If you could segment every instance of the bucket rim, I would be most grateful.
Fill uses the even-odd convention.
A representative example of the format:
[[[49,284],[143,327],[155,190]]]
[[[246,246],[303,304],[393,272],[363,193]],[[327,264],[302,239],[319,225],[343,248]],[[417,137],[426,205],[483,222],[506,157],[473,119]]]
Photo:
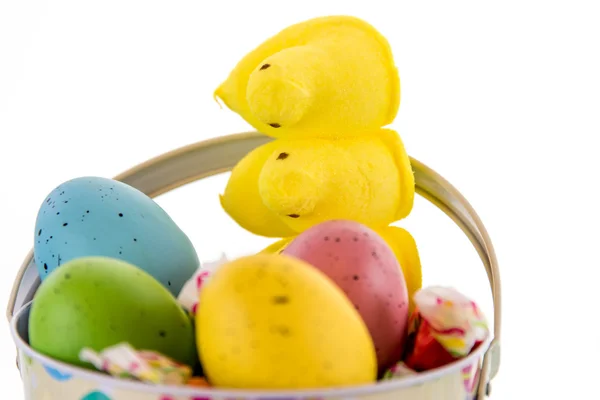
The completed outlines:
[[[485,341],[481,343],[477,349],[465,357],[442,367],[419,373],[415,376],[376,382],[372,384],[348,386],[337,388],[321,388],[294,390],[261,390],[208,388],[200,388],[178,385],[157,385],[114,377],[103,373],[99,371],[89,370],[57,360],[36,351],[20,336],[17,326],[20,320],[32,306],[33,300],[24,305],[14,316],[10,322],[10,330],[13,341],[17,347],[18,351],[37,361],[43,365],[70,374],[75,377],[96,381],[100,386],[111,387],[138,392],[158,392],[170,395],[187,397],[191,396],[245,399],[280,399],[338,397],[369,395],[399,390],[411,387],[423,385],[459,371],[476,363],[480,369],[480,363],[493,340],[494,334],[490,331]]]

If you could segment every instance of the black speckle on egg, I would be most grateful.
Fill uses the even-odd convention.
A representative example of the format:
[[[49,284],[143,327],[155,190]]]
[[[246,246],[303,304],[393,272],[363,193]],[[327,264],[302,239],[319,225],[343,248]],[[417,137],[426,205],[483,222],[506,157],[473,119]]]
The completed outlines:
[[[57,212],[56,215],[60,215],[60,212]]]
[[[64,201],[65,204],[69,203],[67,202],[69,201]]]
[[[168,286],[171,286],[171,281],[168,281]]]
[[[66,280],[70,279],[71,277],[71,275],[67,273],[68,274],[64,274],[66,275],[64,276]]]
[[[38,236],[40,236],[42,232],[42,230],[41,228],[38,232]]]
[[[44,263],[44,267],[43,265],[44,269],[44,270],[48,270],[48,266],[47,263]]]
[[[340,237],[336,237],[335,240],[336,243],[338,243],[342,240],[341,239]]]
[[[353,241],[358,242],[359,238],[358,240],[358,237],[354,236],[356,237],[353,237]]]
[[[275,325],[270,328],[272,334],[278,334],[284,337],[287,337],[291,335],[291,332],[289,327],[284,325]]]
[[[324,239],[324,241],[329,241],[329,237],[327,236],[325,236]]]
[[[278,296],[273,296],[272,300],[273,304],[278,305],[288,304],[290,301],[289,297],[284,295],[276,295]]]
[[[65,224],[64,222],[62,226],[65,227],[69,224],[65,222]]]
[[[119,215],[118,213],[119,217],[123,217],[123,213],[119,213]]]
[[[122,255],[122,251],[119,251],[119,254]]]
[[[137,238],[133,238],[133,241],[136,242],[137,242]]]
[[[89,214],[91,212],[88,210],[86,210],[86,214]]]
[[[376,260],[378,257],[378,255],[376,251],[374,251],[371,253],[372,257],[374,257]]]
[[[358,281],[359,280],[359,276],[358,275],[354,275],[353,278],[353,280]]]
[[[167,334],[166,331],[162,330],[159,331],[159,336],[163,338],[166,337]]]

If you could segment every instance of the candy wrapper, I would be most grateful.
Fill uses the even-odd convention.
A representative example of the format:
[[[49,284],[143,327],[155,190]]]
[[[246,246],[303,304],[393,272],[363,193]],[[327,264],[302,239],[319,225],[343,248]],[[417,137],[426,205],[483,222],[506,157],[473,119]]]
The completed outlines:
[[[158,353],[150,351],[140,351],[136,350],[127,343],[122,343],[108,348],[98,353],[91,349],[85,348],[81,351],[79,357],[82,361],[90,363],[95,366],[98,370],[104,371],[113,376],[138,380],[149,383],[160,384],[187,384],[192,376],[192,369],[185,365],[180,364],[169,358]]]
[[[475,302],[452,288],[435,286],[423,289],[414,295],[415,309],[409,322],[407,349],[404,362],[408,368],[417,371],[424,371],[442,366],[468,355],[486,339],[489,333],[489,329],[485,317]]]
[[[403,362],[400,362],[388,369],[382,377],[381,379],[384,380],[396,379],[405,378],[419,373],[410,368]]]
[[[208,388],[212,387],[206,379],[202,377],[198,377],[194,376],[187,382],[187,385],[190,386],[202,388]]]
[[[207,282],[210,277],[219,266],[229,261],[223,253],[219,259],[208,263],[204,263],[186,283],[183,287],[176,300],[193,316],[195,315],[198,303],[199,294],[203,285]]]

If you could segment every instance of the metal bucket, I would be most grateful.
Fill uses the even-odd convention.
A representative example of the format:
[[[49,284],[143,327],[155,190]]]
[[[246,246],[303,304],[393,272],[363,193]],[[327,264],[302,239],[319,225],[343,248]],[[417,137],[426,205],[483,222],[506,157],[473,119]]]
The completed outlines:
[[[481,400],[490,394],[490,381],[499,369],[501,313],[500,279],[495,253],[489,237],[477,214],[463,196],[449,183],[434,171],[411,157],[416,180],[417,193],[431,202],[452,219],[469,238],[482,260],[490,282],[494,305],[494,335],[467,357],[444,367],[410,377],[382,382],[372,385],[339,389],[300,391],[263,391],[204,389],[176,386],[160,386],[113,378],[104,374],[75,367],[51,359],[33,350],[28,344],[28,319],[31,302],[40,282],[31,252],[27,256],[17,275],[8,305],[7,315],[18,352],[17,363],[23,381],[26,399],[49,400],[248,400],[268,399],[279,400],[340,400],[344,399],[369,400],[397,399],[414,400]],[[250,151],[272,139],[255,132],[232,135],[201,142],[178,149],[148,161],[114,178],[130,185],[153,197],[206,177],[229,171]]]

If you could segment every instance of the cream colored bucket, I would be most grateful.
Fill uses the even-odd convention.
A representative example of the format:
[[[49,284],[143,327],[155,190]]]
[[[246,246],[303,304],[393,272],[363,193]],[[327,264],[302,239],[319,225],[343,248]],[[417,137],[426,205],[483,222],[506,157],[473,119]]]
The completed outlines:
[[[33,350],[28,344],[28,319],[31,302],[40,282],[30,251],[16,277],[7,310],[12,335],[18,350],[17,364],[21,373],[26,399],[45,400],[264,400],[340,400],[344,399],[367,400],[481,400],[490,394],[490,381],[498,372],[500,351],[499,345],[501,321],[501,300],[499,272],[493,246],[483,225],[474,210],[460,193],[437,173],[416,160],[411,159],[416,180],[417,192],[440,209],[454,221],[469,238],[481,258],[489,279],[494,303],[494,335],[469,356],[445,367],[403,379],[386,381],[373,385],[352,388],[302,391],[284,391],[270,392],[210,389],[149,385],[110,377],[103,374],[71,366],[51,359]],[[237,134],[193,144],[155,158],[114,178],[137,188],[152,197],[206,177],[229,171],[249,151],[272,139],[254,132]]]

